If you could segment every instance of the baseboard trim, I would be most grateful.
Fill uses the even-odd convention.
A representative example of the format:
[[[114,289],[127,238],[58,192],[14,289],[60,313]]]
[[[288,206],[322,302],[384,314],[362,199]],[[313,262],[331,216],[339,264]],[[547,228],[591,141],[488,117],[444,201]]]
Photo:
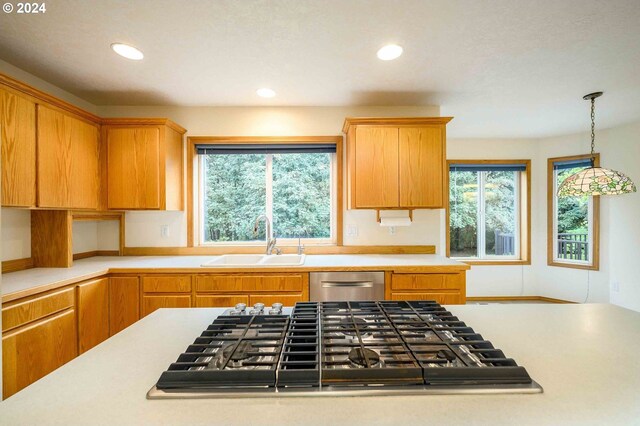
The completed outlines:
[[[550,303],[565,304],[575,304],[576,302],[542,296],[484,296],[480,297],[467,297],[466,300],[467,302],[474,301],[485,301],[489,302],[502,301],[542,301]]]
[[[90,251],[81,253],[77,253],[73,254],[73,260],[77,260],[91,257],[100,256],[119,256],[120,254],[121,253],[117,250],[97,250],[93,251]]]
[[[17,259],[12,260],[2,261],[2,273],[6,273],[15,272],[28,269],[34,268],[34,261],[32,257],[27,258]]]

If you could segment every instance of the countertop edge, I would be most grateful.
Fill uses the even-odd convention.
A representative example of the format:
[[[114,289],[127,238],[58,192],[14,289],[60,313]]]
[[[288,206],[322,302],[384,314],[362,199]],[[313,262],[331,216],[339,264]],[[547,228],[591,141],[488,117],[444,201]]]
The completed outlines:
[[[240,268],[200,267],[153,267],[113,267],[79,274],[79,275],[13,292],[2,295],[0,300],[2,304],[78,283],[84,281],[113,274],[169,274],[186,273],[190,274],[243,273],[293,273],[297,272],[306,273],[318,271],[377,271],[403,273],[457,273],[471,269],[470,265],[460,262],[460,265],[386,265],[364,266],[317,266],[281,267],[277,266],[256,268],[254,267]]]

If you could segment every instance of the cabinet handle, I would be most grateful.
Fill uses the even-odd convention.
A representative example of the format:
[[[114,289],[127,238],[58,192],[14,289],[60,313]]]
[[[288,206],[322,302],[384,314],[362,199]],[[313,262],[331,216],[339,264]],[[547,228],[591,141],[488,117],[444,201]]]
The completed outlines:
[[[326,281],[322,281],[322,288],[345,287],[355,287],[368,288],[373,287],[373,281],[342,281],[338,282]]]

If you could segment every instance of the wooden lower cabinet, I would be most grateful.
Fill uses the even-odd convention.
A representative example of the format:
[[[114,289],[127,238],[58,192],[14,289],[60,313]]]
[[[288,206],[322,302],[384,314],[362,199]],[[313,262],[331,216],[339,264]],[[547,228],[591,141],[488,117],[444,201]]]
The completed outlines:
[[[110,325],[109,330],[111,336],[114,335],[140,319],[140,290],[139,277],[134,276],[128,277],[110,277],[110,286],[109,321]]]
[[[285,306],[293,306],[297,302],[309,300],[301,294],[296,294],[292,295],[286,294],[253,294],[249,296],[249,304],[253,305],[256,303],[263,303],[267,307],[271,306],[274,303],[281,303]]]
[[[195,286],[197,292],[266,292],[277,293],[281,292],[300,293],[304,293],[306,286],[308,290],[308,274],[281,274],[276,273],[274,274],[219,274],[195,275]]]
[[[78,346],[80,355],[108,338],[110,334],[109,331],[109,278],[102,278],[77,285],[77,292],[78,328]]]
[[[386,283],[387,289],[387,294],[386,298],[392,300],[432,300],[442,304],[466,304],[466,274],[464,271],[456,273],[439,273],[411,274],[395,273],[391,274],[390,281]]]
[[[3,371],[3,397],[7,398],[32,383],[76,357],[78,352],[77,345],[76,320],[76,312],[72,308],[16,329],[4,334],[2,339]]]
[[[415,300],[432,300],[440,304],[465,304],[460,301],[460,297],[459,293],[440,293],[436,292],[420,293],[401,293],[393,292],[390,300],[398,301]]]
[[[195,298],[195,307],[233,307],[238,303],[242,303],[249,304],[249,296],[245,295],[197,295]]]
[[[142,297],[142,315],[143,317],[161,308],[186,308],[191,307],[191,295],[156,295],[144,294]]]
[[[192,280],[190,275],[151,275],[147,276],[143,276],[142,279],[143,292],[148,293],[187,293],[191,291],[191,282]]]

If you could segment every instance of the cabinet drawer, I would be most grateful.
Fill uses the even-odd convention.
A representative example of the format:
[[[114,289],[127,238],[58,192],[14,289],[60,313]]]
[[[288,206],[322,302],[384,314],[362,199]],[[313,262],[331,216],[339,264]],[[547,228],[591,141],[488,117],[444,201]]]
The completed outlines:
[[[187,293],[191,291],[191,276],[187,275],[169,275],[165,276],[146,276],[142,278],[143,288],[143,292],[148,293]]]
[[[464,295],[458,292],[431,292],[427,293],[391,293],[391,300],[396,301],[419,300],[432,300],[440,304],[464,304],[466,303]]]
[[[69,288],[64,290],[19,303],[6,307],[2,309],[2,332],[6,331],[39,319],[52,314],[74,306],[74,288]]]
[[[56,369],[76,357],[77,353],[76,317],[74,309],[68,309],[53,316],[5,334],[2,339],[3,392],[4,398],[8,397]]]
[[[464,274],[392,274],[391,290],[453,290],[462,289]]]
[[[191,307],[191,295],[167,296],[156,296],[144,295],[142,302],[142,316],[145,316],[160,308],[186,308]]]
[[[196,276],[196,292],[298,292],[302,293],[304,282],[304,276],[300,274],[260,275],[221,275]]]
[[[225,307],[223,308],[234,307],[238,303],[242,303],[249,304],[249,297],[246,295],[232,295],[224,296],[222,295],[218,296],[209,295],[205,296],[195,296],[195,307]]]
[[[206,275],[204,276],[196,275],[195,280],[195,284],[196,292],[237,292],[242,290],[242,276],[238,275]]]
[[[305,301],[304,296],[301,294],[288,295],[280,294],[254,294],[249,297],[249,304],[253,305],[256,303],[263,303],[266,307],[270,307],[274,303],[281,303],[287,307],[295,305],[296,302]]]

